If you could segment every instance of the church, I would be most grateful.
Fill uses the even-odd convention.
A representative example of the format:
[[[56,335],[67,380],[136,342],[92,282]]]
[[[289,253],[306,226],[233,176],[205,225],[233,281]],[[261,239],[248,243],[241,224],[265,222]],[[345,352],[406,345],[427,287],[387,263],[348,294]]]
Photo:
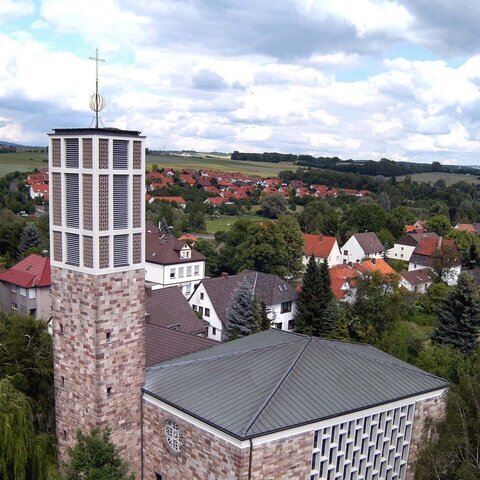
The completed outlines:
[[[111,428],[112,439],[130,465],[137,479],[153,480],[208,479],[235,480],[412,480],[417,447],[426,417],[442,416],[447,382],[367,345],[319,339],[274,329],[146,367],[145,262],[145,139],[140,132],[110,128],[59,128],[49,135],[50,226],[56,418],[60,463],[66,460],[67,448],[75,443],[76,429]]]

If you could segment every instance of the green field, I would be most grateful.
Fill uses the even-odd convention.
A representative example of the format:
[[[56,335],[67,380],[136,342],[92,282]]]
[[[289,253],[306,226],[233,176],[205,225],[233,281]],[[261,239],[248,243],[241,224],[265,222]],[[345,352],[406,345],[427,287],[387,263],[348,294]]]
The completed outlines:
[[[200,157],[184,157],[165,155],[153,155],[149,154],[146,158],[147,164],[156,164],[160,167],[170,167],[176,169],[188,168],[197,170],[201,168],[227,172],[237,172],[265,177],[272,176],[277,176],[280,171],[287,170],[296,170],[296,166],[290,163],[280,163],[254,162],[231,160],[228,156],[216,157],[207,155]]]
[[[475,184],[480,182],[479,178],[473,175],[457,174],[453,173],[435,172],[430,172],[426,173],[422,173],[414,174],[410,175],[412,180],[421,183],[434,183],[439,180],[444,180],[447,185],[452,185],[458,182],[475,183]],[[396,177],[398,181],[403,181],[405,178],[405,176]],[[479,174],[480,176],[480,169]]]
[[[206,221],[206,225],[207,233],[212,234],[218,231],[226,231],[237,221],[241,219],[248,219],[252,220],[259,221],[265,220],[265,218],[257,215],[239,215],[235,216],[221,216],[220,218],[214,219],[211,217],[207,217]]]
[[[29,172],[36,168],[44,168],[48,166],[47,162],[42,161],[47,159],[49,155],[45,152],[35,152],[19,151],[21,152],[9,153],[4,153],[0,154],[0,177],[15,171],[24,172]]]

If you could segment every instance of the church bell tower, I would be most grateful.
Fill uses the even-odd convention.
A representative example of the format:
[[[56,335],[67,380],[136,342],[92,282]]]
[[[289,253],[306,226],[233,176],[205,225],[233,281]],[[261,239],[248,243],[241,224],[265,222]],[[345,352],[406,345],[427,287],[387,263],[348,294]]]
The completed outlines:
[[[66,448],[75,444],[77,428],[88,432],[92,427],[110,428],[113,441],[139,478],[141,451],[141,390],[144,380],[145,355],[144,350],[144,234],[145,214],[144,203],[145,167],[144,138],[139,132],[105,128],[80,128],[76,129],[56,129],[49,135],[50,227],[52,281],[51,294],[54,344],[56,423],[60,462],[67,460]]]

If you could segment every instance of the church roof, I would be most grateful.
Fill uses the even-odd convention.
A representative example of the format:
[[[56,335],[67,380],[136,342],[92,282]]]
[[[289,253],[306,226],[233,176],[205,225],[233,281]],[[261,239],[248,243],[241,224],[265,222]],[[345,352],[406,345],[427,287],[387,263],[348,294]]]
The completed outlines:
[[[147,369],[145,392],[239,439],[243,440],[311,423],[425,393],[446,388],[447,381],[412,366],[368,345],[341,342],[312,337],[272,329],[182,357]]]

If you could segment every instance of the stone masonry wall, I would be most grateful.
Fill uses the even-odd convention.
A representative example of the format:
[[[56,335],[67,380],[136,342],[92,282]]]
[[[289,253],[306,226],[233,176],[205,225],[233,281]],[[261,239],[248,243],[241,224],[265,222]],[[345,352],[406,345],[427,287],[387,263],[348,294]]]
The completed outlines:
[[[117,444],[139,479],[141,451],[141,387],[144,381],[144,269],[97,276],[67,270],[62,268],[52,267],[52,312],[54,335],[54,351],[56,422],[60,463],[66,459],[66,447],[75,444],[76,429],[88,430],[95,426],[100,428],[109,427],[112,431],[112,440]]]
[[[144,400],[144,480],[156,480],[155,474],[162,474],[162,480],[174,480],[190,478],[197,480],[248,480],[250,451],[248,447],[242,449],[216,436],[196,427],[188,422]],[[313,432],[309,432],[253,447],[251,480],[309,480],[312,452]],[[172,418],[182,430],[184,438],[184,450],[180,453],[175,453],[167,445],[164,435],[165,422]]]
[[[408,466],[406,480],[414,480],[414,472],[418,449],[418,444],[421,439],[424,425],[427,418],[439,419],[443,417],[445,410],[445,401],[443,396],[438,396],[433,398],[427,399],[416,403],[413,423],[413,427],[408,460]]]

